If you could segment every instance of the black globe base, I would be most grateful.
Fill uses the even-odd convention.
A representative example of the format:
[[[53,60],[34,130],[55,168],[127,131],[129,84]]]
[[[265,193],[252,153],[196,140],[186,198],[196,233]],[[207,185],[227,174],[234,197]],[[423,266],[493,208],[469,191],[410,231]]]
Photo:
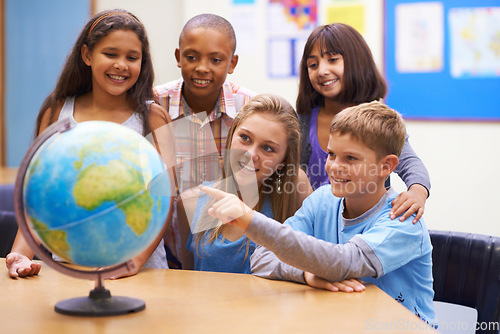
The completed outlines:
[[[144,301],[135,298],[119,296],[115,297],[111,296],[109,290],[102,288],[96,288],[90,292],[89,297],[80,297],[67,299],[59,302],[55,305],[55,311],[62,314],[80,316],[87,316],[91,317],[96,316],[106,316],[119,315],[142,311],[145,309],[145,305]]]

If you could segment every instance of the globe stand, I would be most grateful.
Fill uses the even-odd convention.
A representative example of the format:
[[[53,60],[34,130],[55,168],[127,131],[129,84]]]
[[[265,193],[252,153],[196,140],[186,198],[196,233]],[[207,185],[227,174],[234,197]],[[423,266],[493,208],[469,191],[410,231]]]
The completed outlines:
[[[142,300],[134,298],[121,296],[113,297],[108,289],[105,289],[100,278],[96,283],[96,288],[90,292],[88,297],[80,297],[67,299],[59,302],[55,305],[55,311],[62,314],[82,316],[105,316],[118,315],[141,311],[145,309],[145,304]]]
[[[86,271],[76,269],[53,260],[51,255],[43,248],[29,227],[26,221],[26,216],[23,198],[23,187],[27,170],[32,159],[36,152],[45,141],[53,135],[67,131],[73,127],[68,119],[66,119],[55,123],[50,126],[39,136],[35,140],[28,150],[19,168],[15,186],[15,208],[19,229],[30,247],[35,253],[40,260],[57,271],[70,276],[82,279],[95,280],[96,284],[95,290],[90,291],[89,297],[80,297],[68,299],[58,302],[55,306],[55,311],[63,314],[83,316],[103,316],[118,315],[133,312],[138,312],[145,309],[145,304],[142,300],[134,298],[121,296],[115,297],[111,296],[110,291],[104,288],[102,281],[107,278],[124,274],[134,269],[134,265],[131,260],[114,266],[103,268],[93,271]]]

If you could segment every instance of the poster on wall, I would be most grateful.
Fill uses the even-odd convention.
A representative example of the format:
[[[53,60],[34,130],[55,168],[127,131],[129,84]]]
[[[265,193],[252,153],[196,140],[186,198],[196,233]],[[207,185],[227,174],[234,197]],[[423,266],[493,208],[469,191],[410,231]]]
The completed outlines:
[[[341,3],[333,2],[326,6],[326,24],[334,23],[338,22],[348,24],[354,28],[363,35],[365,34],[366,30],[366,25],[365,23],[366,19],[365,15],[366,9],[365,11],[366,6],[364,2],[353,1],[349,2],[339,2]]]
[[[317,0],[268,0],[266,9],[267,23],[267,49],[268,67],[267,71],[270,78],[285,78],[298,76],[298,73],[302,51],[309,35],[317,24]]]
[[[230,8],[230,21],[232,24],[235,31],[237,43],[237,47],[236,54],[251,54],[256,52],[256,45],[258,45],[258,16],[259,12],[255,2],[255,0],[233,0],[232,5]]]
[[[418,3],[402,3],[395,6],[395,19],[396,23],[395,32],[395,50],[396,70],[400,73],[439,72],[443,70],[444,30],[444,23],[443,4],[440,2],[422,2]]]
[[[500,77],[500,7],[481,7],[479,8],[451,8],[449,12],[450,42],[450,69],[452,77],[457,78],[461,78]]]

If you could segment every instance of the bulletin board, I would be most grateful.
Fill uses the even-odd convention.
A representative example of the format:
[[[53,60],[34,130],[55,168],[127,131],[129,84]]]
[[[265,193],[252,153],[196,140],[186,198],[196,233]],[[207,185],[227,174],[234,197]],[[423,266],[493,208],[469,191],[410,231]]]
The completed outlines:
[[[386,103],[402,113],[405,119],[460,121],[500,121],[500,6],[498,0],[467,0],[437,1],[385,0],[384,14],[385,18],[385,72],[389,88]]]
[[[309,35],[318,23],[318,0],[312,0],[293,1],[281,0],[267,0],[266,8],[267,30],[267,69],[268,77],[273,79],[297,77],[299,73],[300,62],[303,50]]]

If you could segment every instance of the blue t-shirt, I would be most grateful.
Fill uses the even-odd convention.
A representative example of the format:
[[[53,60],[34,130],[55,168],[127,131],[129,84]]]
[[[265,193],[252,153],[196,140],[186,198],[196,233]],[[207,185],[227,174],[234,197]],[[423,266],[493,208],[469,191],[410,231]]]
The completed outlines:
[[[207,242],[210,238],[210,230],[203,232],[198,232],[204,234],[202,239],[196,244],[196,236],[190,233],[186,247],[194,256],[194,269],[200,271],[228,272],[233,273],[241,273],[250,274],[250,257],[253,253],[256,247],[255,243],[243,235],[240,239],[232,242],[225,238],[219,233],[217,239],[210,243]],[[198,200],[193,220],[199,221],[205,206],[211,198],[209,195],[201,195]],[[260,212],[270,218],[274,217],[269,199],[267,197]]]
[[[302,207],[284,223],[289,225],[294,229],[323,240],[337,244],[345,244],[354,237],[362,239],[374,253],[368,255],[377,271],[379,277],[365,277],[361,280],[375,284],[418,316],[431,323],[435,319],[433,303],[432,247],[428,231],[422,219],[415,224],[411,223],[414,217],[407,218],[404,222],[390,219],[389,214],[392,207],[391,202],[398,194],[390,188],[377,204],[362,215],[354,219],[345,219],[342,215],[344,208],[344,200],[336,197],[332,193],[330,184],[319,188],[304,201]]]

